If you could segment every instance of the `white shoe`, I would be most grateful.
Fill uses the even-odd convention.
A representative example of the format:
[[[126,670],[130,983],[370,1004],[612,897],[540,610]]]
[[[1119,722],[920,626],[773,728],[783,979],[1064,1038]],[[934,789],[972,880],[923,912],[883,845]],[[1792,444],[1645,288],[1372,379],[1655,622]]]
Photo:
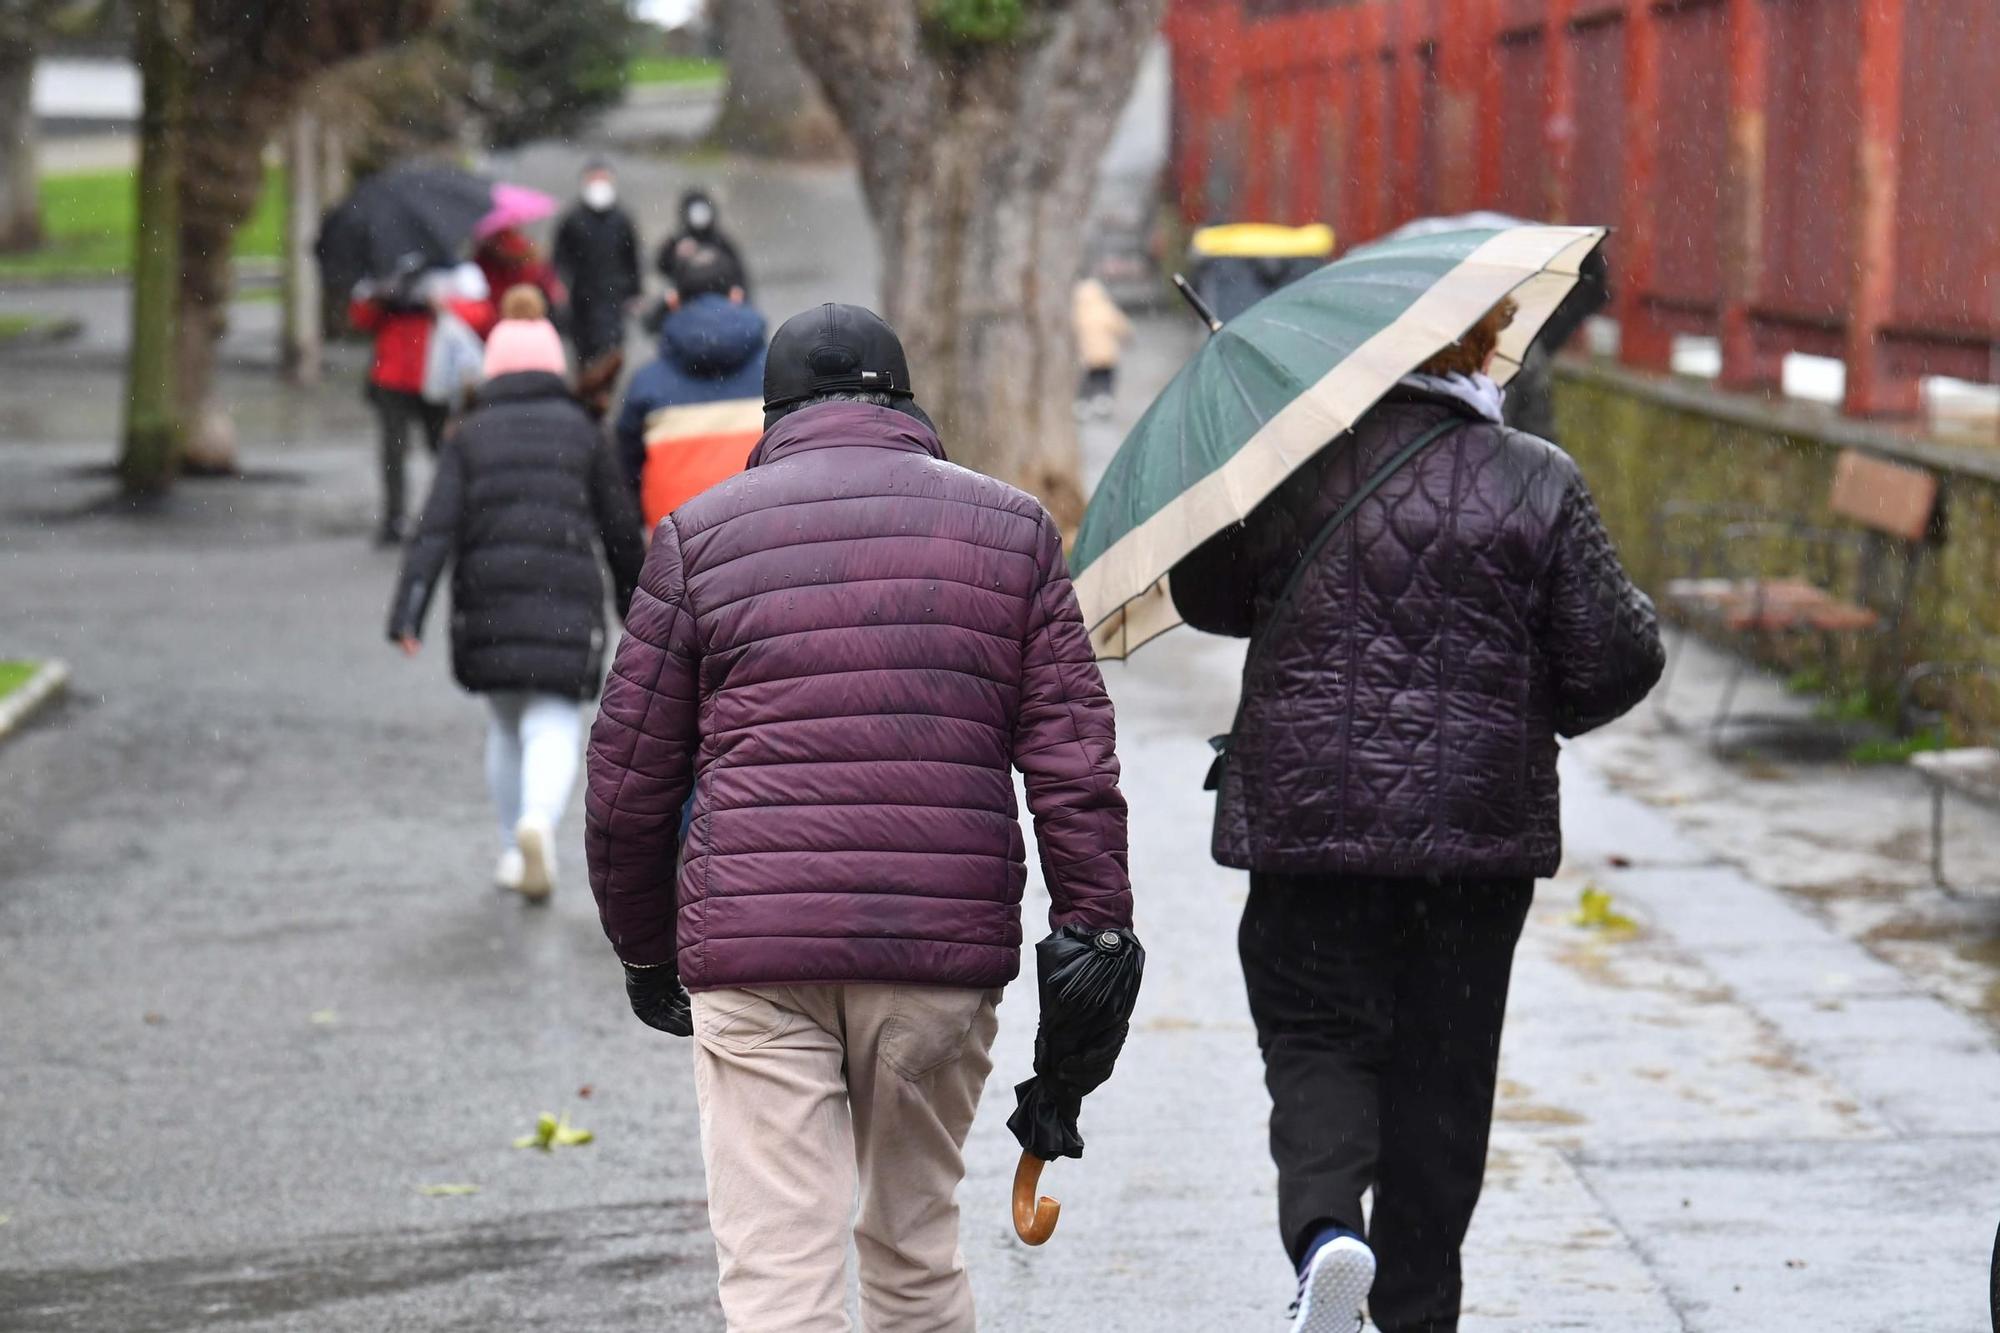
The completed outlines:
[[[1375,1277],[1376,1261],[1371,1249],[1361,1239],[1342,1235],[1320,1247],[1300,1277],[1298,1296],[1292,1312],[1291,1333],[1354,1333],[1363,1327],[1362,1307]]]
[[[500,856],[494,873],[495,885],[504,890],[519,891],[523,882],[525,867],[524,857],[518,848],[506,849]]]
[[[519,856],[522,860],[522,875],[516,890],[529,900],[538,901],[548,898],[554,886],[555,875],[553,830],[545,821],[524,817],[516,826],[515,833]]]

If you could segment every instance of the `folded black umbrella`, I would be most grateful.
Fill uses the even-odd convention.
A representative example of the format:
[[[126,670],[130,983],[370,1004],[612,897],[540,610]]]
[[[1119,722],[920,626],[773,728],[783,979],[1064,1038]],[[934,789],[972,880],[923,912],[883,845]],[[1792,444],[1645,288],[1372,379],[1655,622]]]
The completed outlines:
[[[1083,1141],[1078,1128],[1081,1100],[1109,1077],[1126,1038],[1143,973],[1145,951],[1131,930],[1091,930],[1067,925],[1037,944],[1037,957],[1041,1011],[1034,1064],[1035,1076],[1016,1086],[1017,1108],[1007,1123],[1026,1152],[1044,1161],[1082,1155]]]
[[[378,173],[363,181],[324,217],[316,249],[326,290],[344,295],[365,279],[379,280],[457,262],[479,223],[494,208],[493,183],[486,178],[449,166],[409,165]]]

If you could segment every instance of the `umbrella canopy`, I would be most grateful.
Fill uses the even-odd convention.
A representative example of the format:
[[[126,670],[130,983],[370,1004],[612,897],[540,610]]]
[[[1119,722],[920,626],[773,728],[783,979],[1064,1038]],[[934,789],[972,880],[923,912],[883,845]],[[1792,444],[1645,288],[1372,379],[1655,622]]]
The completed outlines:
[[[474,226],[474,240],[481,240],[507,228],[523,226],[545,219],[554,213],[557,201],[550,195],[530,188],[503,182],[492,187],[492,209]]]
[[[1061,1156],[1081,1157],[1083,1145],[1077,1122],[1083,1097],[1107,1080],[1124,1042],[1143,973],[1145,951],[1130,930],[1091,930],[1067,925],[1041,941],[1036,948],[1041,1012],[1036,1044],[1035,1076],[1016,1086],[1017,1108],[1007,1123],[1026,1152],[1046,1162]]]
[[[457,261],[479,223],[496,207],[493,182],[457,168],[409,164],[368,177],[324,217],[316,249],[327,290],[344,294],[364,279],[382,278]]]
[[[1453,342],[1505,296],[1513,295],[1521,311],[1502,336],[1493,374],[1502,384],[1513,376],[1535,335],[1575,285],[1582,265],[1607,234],[1602,227],[1480,226],[1375,243],[1357,250],[1270,296],[1224,325],[1163,391],[1124,441],[1092,497],[1072,555],[1076,590],[1099,657],[1121,658],[1179,622],[1166,586],[1168,571],[1205,540],[1243,518],[1287,477],[1347,429],[1404,375]]]

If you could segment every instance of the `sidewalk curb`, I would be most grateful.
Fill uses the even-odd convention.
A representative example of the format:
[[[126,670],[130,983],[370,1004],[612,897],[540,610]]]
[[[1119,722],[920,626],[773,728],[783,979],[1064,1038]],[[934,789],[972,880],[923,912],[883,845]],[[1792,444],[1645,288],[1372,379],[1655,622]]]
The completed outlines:
[[[0,353],[22,348],[47,346],[70,341],[80,336],[85,330],[84,321],[74,316],[52,316],[22,330],[11,334],[0,334]]]
[[[9,293],[76,291],[117,291],[129,288],[131,284],[129,271],[71,270],[41,273],[0,274],[0,281]],[[282,279],[283,269],[281,260],[269,258],[232,260],[234,278],[233,290],[254,286],[274,285]]]
[[[19,730],[44,707],[59,698],[66,689],[70,673],[66,664],[58,660],[50,660],[43,663],[27,683],[0,700],[0,743]]]

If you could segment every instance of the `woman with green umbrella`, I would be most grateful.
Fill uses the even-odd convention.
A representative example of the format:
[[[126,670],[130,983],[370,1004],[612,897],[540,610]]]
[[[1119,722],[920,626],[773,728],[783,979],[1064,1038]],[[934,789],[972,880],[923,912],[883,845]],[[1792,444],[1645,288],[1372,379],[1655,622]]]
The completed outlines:
[[[1461,1243],[1481,1186],[1511,957],[1535,887],[1560,861],[1556,740],[1606,723],[1639,702],[1664,662],[1652,605],[1623,572],[1575,464],[1555,446],[1501,424],[1502,379],[1601,235],[1581,229],[1527,227],[1457,233],[1363,250],[1257,305],[1213,339],[1121,451],[1125,505],[1150,482],[1157,505],[1131,526],[1096,513],[1098,546],[1079,550],[1081,592],[1096,563],[1124,547],[1123,604],[1097,603],[1101,645],[1124,648],[1180,618],[1202,630],[1251,638],[1238,715],[1217,767],[1216,860],[1252,872],[1239,943],[1270,1091],[1282,1239],[1300,1274],[1294,1329],[1351,1333],[1365,1297],[1376,1325],[1390,1333],[1436,1333],[1458,1327]],[[1129,540],[1152,524],[1153,578]]]

